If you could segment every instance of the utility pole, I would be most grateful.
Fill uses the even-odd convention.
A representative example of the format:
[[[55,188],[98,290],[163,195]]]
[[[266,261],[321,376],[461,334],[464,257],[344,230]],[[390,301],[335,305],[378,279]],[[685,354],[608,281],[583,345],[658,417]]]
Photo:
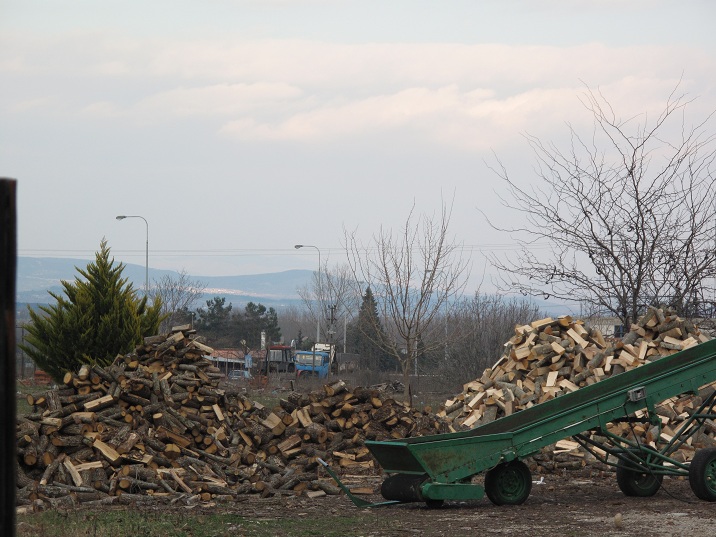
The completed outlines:
[[[333,335],[335,332],[334,327],[336,319],[335,314],[337,307],[338,306],[334,304],[327,307],[329,314],[327,318],[329,322],[329,328],[328,332],[329,336],[329,344],[333,344]]]

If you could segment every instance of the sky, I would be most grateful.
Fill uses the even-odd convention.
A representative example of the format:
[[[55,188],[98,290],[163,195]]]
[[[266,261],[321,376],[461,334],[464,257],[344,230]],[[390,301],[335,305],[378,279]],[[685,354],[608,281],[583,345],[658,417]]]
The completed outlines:
[[[580,100],[587,88],[600,91],[620,115],[657,113],[675,87],[695,99],[688,109],[697,120],[716,110],[716,2],[643,0],[390,0],[151,0],[1,0],[0,5],[0,176],[17,179],[18,256],[93,258],[104,238],[117,261],[143,265],[148,235],[150,268],[185,270],[194,276],[241,275],[318,267],[315,248],[294,249],[295,244],[313,245],[328,265],[344,263],[347,230],[368,241],[381,228],[399,230],[411,212],[434,217],[445,203],[452,207],[450,231],[472,266],[470,288],[492,277],[486,253],[515,249],[514,237],[493,230],[484,215],[497,222],[508,218],[499,201],[505,191],[492,170],[497,158],[522,185],[535,181],[534,158],[524,136],[529,134],[558,145],[566,140],[568,126],[589,133],[593,119]],[[135,219],[115,220],[117,215],[143,216]]]

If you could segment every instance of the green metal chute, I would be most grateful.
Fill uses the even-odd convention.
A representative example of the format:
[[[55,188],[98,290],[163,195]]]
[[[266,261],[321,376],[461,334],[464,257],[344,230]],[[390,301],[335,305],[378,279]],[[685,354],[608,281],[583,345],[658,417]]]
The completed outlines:
[[[656,422],[655,406],[662,401],[681,394],[698,393],[699,388],[716,380],[716,340],[709,341],[628,371],[468,431],[391,441],[366,441],[366,445],[383,469],[389,474],[427,476],[418,493],[414,495],[414,501],[470,498],[482,498],[482,487],[468,483],[472,476],[529,456],[559,440],[595,429],[606,430],[608,422],[626,418],[646,408],[651,419]],[[668,453],[660,453],[655,458],[669,460]],[[713,419],[713,402],[707,415]]]

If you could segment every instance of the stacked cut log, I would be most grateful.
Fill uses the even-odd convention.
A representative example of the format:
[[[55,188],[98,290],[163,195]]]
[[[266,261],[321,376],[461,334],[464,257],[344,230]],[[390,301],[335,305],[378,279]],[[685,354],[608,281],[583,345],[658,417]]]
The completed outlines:
[[[204,357],[212,350],[196,340],[194,331],[183,325],[166,335],[147,338],[133,353],[118,357],[110,367],[84,366],[76,373],[65,374],[64,386],[27,399],[35,411],[17,422],[18,482],[18,504],[36,508],[82,502],[114,503],[169,500],[189,502],[206,501],[259,492],[262,496],[303,493],[312,497],[340,492],[320,470],[319,458],[353,473],[373,470],[375,464],[363,443],[364,439],[386,439],[450,431],[449,423],[423,412],[414,411],[376,389],[351,389],[340,380],[325,386],[321,392],[306,394],[291,392],[274,408],[267,408],[236,391],[219,388],[223,374]]]
[[[691,323],[661,309],[651,307],[622,339],[606,339],[597,329],[588,327],[582,320],[574,320],[569,316],[542,319],[527,325],[516,326],[514,335],[505,345],[505,351],[492,368],[486,369],[481,377],[464,385],[462,393],[446,401],[445,408],[437,415],[450,418],[456,428],[472,428],[576,390],[711,339]],[[640,441],[653,445],[659,440],[668,440],[679,426],[713,390],[714,386],[706,386],[698,396],[686,396],[665,401],[656,409],[663,424],[662,428],[627,423],[609,424],[610,431],[625,437],[638,437]],[[700,434],[689,441],[676,457],[688,460],[693,453],[691,448],[713,446],[716,426],[707,422]],[[581,458],[585,454],[571,445],[570,449],[549,448],[557,454],[569,454]],[[575,461],[562,461],[573,465]]]

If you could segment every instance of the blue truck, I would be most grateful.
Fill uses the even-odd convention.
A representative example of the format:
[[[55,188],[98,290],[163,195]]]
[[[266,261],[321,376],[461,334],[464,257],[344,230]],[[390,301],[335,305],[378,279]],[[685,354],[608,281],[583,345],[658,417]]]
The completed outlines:
[[[333,364],[333,360],[334,354],[332,346],[318,344],[314,350],[304,351],[297,351],[295,355],[295,366],[297,377],[308,376],[316,376],[319,378],[327,378]],[[328,347],[324,349],[321,347]]]

